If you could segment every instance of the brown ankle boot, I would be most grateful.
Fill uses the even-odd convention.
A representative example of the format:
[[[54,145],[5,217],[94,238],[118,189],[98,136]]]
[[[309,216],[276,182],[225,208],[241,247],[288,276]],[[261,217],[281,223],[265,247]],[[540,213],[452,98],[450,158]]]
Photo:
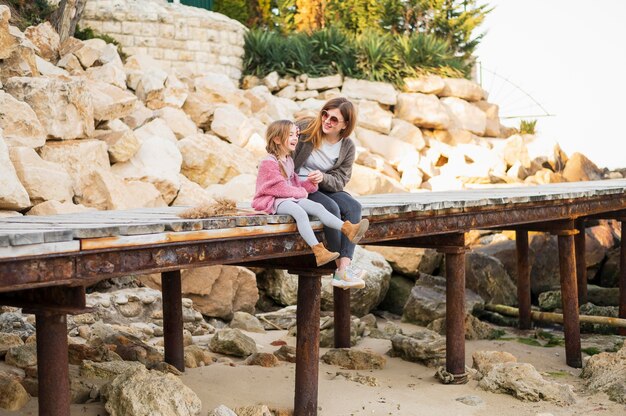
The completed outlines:
[[[324,247],[323,243],[319,243],[311,247],[314,255],[315,255],[316,261],[318,267],[336,259],[339,257],[339,253],[335,252],[331,252]]]
[[[344,221],[341,231],[352,243],[357,244],[363,237],[367,230],[369,226],[369,221],[366,219],[364,219],[359,222],[360,223],[354,224],[348,221]]]

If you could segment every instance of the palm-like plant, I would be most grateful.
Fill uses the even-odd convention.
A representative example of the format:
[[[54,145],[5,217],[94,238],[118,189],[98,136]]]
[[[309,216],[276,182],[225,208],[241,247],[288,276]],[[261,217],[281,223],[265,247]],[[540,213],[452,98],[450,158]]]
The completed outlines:
[[[399,59],[405,64],[404,69],[404,76],[412,76],[422,74],[426,72],[435,73],[448,76],[467,76],[470,68],[462,59],[455,56],[448,42],[433,35],[421,33],[414,33],[409,35],[400,35],[396,37],[395,44]]]
[[[393,39],[390,35],[367,31],[360,35],[356,39],[357,68],[363,78],[374,81],[386,81],[396,83],[401,82],[401,74],[398,69],[400,65],[398,58],[393,46]]]

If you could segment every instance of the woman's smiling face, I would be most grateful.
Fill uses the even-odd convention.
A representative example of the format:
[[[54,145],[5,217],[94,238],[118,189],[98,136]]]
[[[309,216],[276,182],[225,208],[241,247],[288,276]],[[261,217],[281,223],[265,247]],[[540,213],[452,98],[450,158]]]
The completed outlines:
[[[324,134],[329,135],[335,135],[339,136],[339,134],[345,125],[345,121],[341,112],[338,108],[332,108],[334,109],[323,110],[321,115],[322,121],[322,130]]]

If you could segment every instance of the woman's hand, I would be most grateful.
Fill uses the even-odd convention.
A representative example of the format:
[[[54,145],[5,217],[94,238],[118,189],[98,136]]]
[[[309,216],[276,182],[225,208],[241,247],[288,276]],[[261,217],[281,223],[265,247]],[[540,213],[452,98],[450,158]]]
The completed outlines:
[[[309,172],[308,177],[307,177],[310,182],[316,185],[322,182],[323,178],[323,174],[320,170],[317,170]]]

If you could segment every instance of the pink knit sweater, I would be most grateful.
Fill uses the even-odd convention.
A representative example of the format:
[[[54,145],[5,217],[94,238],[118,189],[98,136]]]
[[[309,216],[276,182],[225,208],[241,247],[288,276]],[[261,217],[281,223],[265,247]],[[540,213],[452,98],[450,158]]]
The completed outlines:
[[[277,158],[271,154],[260,162],[256,185],[256,192],[252,202],[252,206],[255,210],[267,212],[269,214],[275,213],[275,208],[274,203],[276,199],[287,199],[291,198],[300,199],[307,198],[308,194],[317,191],[318,187],[308,180],[304,181],[300,181],[294,170],[294,163],[292,158],[288,156],[285,163],[279,162]],[[281,169],[281,164],[288,177],[284,176]]]

